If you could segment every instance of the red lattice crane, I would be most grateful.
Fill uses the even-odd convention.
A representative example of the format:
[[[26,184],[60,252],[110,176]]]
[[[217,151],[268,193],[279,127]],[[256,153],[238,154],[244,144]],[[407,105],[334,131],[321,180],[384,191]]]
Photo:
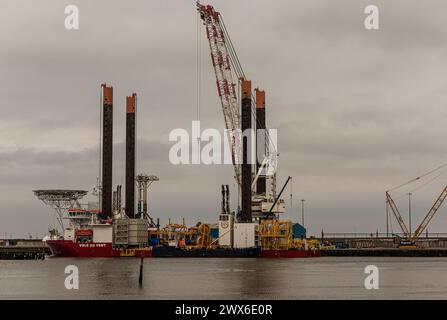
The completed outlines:
[[[231,63],[231,59],[235,57],[235,53],[227,34],[226,29],[219,12],[215,11],[211,5],[203,5],[197,2],[197,7],[206,28],[206,33],[211,53],[211,58],[215,74],[218,93],[220,99],[224,117],[225,127],[229,135],[228,137],[230,145],[236,181],[241,185],[241,150],[240,115],[238,107],[237,92],[237,85],[233,78]],[[244,78],[242,70],[235,70],[237,78]],[[238,69],[236,65],[235,69]]]

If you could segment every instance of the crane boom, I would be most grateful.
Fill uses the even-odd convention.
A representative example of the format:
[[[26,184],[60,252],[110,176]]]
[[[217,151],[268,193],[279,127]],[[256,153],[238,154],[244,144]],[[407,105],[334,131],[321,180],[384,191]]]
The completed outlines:
[[[444,201],[446,199],[447,195],[447,186],[446,186],[441,193],[419,226],[416,230],[413,236],[413,241],[415,241],[421,234],[425,229]]]
[[[255,176],[252,182],[252,187],[251,185],[252,191],[254,193],[256,185],[257,182],[265,166],[267,165],[268,159],[269,158],[265,157],[259,167],[258,171]]]
[[[225,124],[231,149],[232,158],[235,174],[235,178],[239,185],[241,185],[241,149],[241,135],[240,114],[238,108],[236,89],[236,84],[233,78],[228,48],[226,42],[225,34],[222,25],[219,12],[215,11],[211,5],[204,5],[197,3],[198,10],[204,23],[211,53],[212,64],[215,72],[217,88],[223,112]]]
[[[388,204],[392,210],[402,230],[403,234],[405,238],[410,239],[411,236],[405,223],[402,218],[396,205],[394,201],[391,197],[388,191],[386,191],[386,200]]]

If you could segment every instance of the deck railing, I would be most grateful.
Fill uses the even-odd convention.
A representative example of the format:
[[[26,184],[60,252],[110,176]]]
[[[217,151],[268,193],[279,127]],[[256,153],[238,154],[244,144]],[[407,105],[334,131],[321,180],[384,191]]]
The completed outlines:
[[[353,233],[330,233],[322,232],[317,238],[330,239],[337,238],[341,239],[372,238],[392,238],[397,236],[403,238],[403,233],[376,233],[378,232],[370,233],[365,232]],[[447,233],[423,233],[419,238],[423,239],[424,238],[437,238],[435,239],[443,238],[447,238]]]

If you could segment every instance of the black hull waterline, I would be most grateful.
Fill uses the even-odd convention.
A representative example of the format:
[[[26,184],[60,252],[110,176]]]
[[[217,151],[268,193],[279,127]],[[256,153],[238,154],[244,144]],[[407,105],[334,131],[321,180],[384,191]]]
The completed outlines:
[[[152,256],[155,257],[260,257],[260,248],[248,248],[238,249],[232,248],[202,249],[187,249],[165,246],[158,247],[154,247],[152,251]]]

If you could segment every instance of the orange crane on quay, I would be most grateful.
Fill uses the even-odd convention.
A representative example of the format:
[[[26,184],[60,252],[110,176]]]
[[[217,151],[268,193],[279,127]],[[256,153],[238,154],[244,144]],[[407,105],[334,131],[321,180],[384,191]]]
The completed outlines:
[[[447,184],[443,189],[421,222],[416,229],[414,233],[411,232],[411,217],[409,220],[410,227],[408,227],[401,215],[395,202],[391,196],[390,192],[400,189],[415,182],[419,181],[423,178],[432,174],[447,166],[447,162],[435,169],[393,188],[385,192],[386,202],[387,208],[390,208],[394,215],[402,231],[404,240],[401,240],[399,248],[416,248],[416,242],[424,231],[425,231],[429,224],[447,197]],[[431,182],[447,171],[444,170],[429,181],[427,183]],[[407,194],[411,196],[412,192]]]

